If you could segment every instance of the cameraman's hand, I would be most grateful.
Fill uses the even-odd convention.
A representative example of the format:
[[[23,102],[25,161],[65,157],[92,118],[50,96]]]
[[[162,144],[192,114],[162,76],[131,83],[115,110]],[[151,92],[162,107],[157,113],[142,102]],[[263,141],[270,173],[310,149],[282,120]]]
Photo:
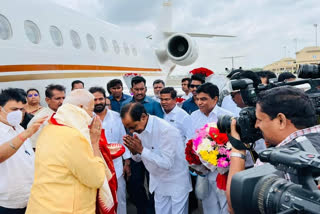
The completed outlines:
[[[238,140],[240,140],[240,136],[236,129],[236,120],[234,119],[232,119],[231,126],[231,131],[230,135],[234,138]]]

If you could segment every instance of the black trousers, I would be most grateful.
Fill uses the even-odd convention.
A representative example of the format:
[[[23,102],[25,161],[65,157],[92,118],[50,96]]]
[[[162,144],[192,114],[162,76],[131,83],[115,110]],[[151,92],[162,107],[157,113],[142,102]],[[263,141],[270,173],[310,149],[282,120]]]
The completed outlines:
[[[0,206],[0,214],[25,214],[26,210],[26,208],[18,209],[13,209],[5,208]]]
[[[155,213],[154,202],[154,198],[153,194],[150,194],[148,190],[147,191],[144,185],[145,183],[145,178],[147,178],[147,182],[149,185],[149,174],[144,165],[142,161],[140,162],[135,162],[135,161],[131,159],[130,165],[131,169],[131,175],[127,184],[127,188],[130,198],[136,207],[137,209],[137,213],[140,214],[153,214]]]

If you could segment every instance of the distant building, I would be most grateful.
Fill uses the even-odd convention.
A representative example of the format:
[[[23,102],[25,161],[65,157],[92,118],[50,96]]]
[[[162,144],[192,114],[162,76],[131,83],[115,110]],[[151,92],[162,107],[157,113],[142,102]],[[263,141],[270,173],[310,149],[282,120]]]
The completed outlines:
[[[296,53],[296,59],[292,58],[284,58],[280,60],[268,65],[263,68],[263,70],[268,70],[272,71],[276,73],[281,73],[287,71],[291,72],[295,72],[299,67],[300,64],[320,64],[320,49],[319,45],[318,47],[312,46],[314,47],[306,47]]]
[[[297,52],[296,53],[296,63],[299,64],[319,64],[320,62],[320,48],[319,46],[317,47],[306,47],[301,50]]]
[[[284,58],[280,60],[268,65],[263,68],[263,70],[269,70],[276,73],[281,73],[286,71],[291,72],[295,72],[296,68],[295,59],[293,58]]]

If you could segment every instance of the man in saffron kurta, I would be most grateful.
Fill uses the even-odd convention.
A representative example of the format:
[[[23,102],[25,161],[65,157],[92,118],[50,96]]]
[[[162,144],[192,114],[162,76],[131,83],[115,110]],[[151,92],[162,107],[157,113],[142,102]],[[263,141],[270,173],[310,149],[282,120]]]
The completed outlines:
[[[60,107],[56,114],[52,116],[47,126],[45,126],[37,141],[37,150],[35,160],[35,177],[26,213],[31,214],[69,214],[73,213],[82,214],[94,214],[96,206],[97,189],[103,185],[106,175],[106,168],[99,151],[99,142],[101,129],[101,123],[94,119],[90,130],[87,126],[91,124],[91,120],[94,104],[92,95],[84,89],[78,89],[72,92],[70,97],[76,98],[81,95],[82,99],[72,99],[67,97],[64,104]],[[82,90],[82,92],[77,92],[78,90]]]

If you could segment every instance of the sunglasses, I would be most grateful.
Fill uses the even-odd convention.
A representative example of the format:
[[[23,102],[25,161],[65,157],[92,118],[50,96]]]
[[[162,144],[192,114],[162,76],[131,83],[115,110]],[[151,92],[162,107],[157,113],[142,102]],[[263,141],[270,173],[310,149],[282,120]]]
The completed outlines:
[[[30,94],[26,96],[30,98],[32,97],[34,96],[35,97],[40,96],[36,93],[34,94]]]
[[[201,86],[199,85],[195,85],[192,84],[191,83],[190,88],[199,88]]]

